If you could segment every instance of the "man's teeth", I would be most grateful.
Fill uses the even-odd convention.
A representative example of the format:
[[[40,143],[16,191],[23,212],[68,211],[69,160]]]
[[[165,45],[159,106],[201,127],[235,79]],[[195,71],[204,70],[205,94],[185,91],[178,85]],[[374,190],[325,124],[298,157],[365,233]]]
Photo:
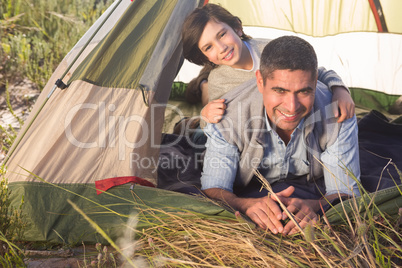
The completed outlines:
[[[280,113],[287,117],[292,117],[296,115],[297,114],[287,114],[283,112]]]

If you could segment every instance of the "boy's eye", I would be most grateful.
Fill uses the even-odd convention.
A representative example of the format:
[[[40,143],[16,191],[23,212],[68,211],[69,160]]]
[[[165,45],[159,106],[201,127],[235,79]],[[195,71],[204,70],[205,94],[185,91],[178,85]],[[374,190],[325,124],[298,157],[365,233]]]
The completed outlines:
[[[206,47],[205,46],[205,51],[207,51],[213,46],[210,45]]]
[[[223,31],[220,35],[220,37],[222,37],[226,34],[226,30],[224,33]]]

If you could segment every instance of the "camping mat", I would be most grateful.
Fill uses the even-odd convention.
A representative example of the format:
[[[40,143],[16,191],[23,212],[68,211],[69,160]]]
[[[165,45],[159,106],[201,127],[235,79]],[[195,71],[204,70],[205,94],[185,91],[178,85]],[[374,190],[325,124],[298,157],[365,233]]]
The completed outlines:
[[[96,194],[95,185],[81,184],[61,184],[55,185],[39,182],[16,182],[8,184],[11,191],[11,206],[19,207],[22,195],[24,198],[23,213],[28,225],[24,233],[24,241],[42,241],[73,244],[82,242],[91,243],[99,242],[105,244],[105,239],[91,226],[87,220],[72,207],[67,200],[71,200],[75,204],[109,236],[115,241],[122,233],[130,215],[137,214],[139,219],[137,230],[150,227],[169,213],[183,217],[205,217],[219,219],[235,219],[233,214],[203,197],[198,197],[160,189],[135,185],[124,185],[113,188],[99,195]]]
[[[343,202],[339,203],[327,211],[325,214],[331,224],[338,224],[347,223],[348,218],[352,220],[356,217],[360,217],[367,218],[375,215],[379,216],[396,218],[399,214],[399,209],[402,208],[402,184],[400,185],[384,189],[370,194],[366,193],[357,198],[353,198]]]

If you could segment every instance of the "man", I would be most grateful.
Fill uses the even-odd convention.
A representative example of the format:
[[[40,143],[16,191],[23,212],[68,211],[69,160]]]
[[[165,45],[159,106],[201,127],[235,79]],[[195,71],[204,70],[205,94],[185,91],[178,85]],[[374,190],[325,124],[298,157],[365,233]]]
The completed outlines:
[[[359,194],[357,184],[360,174],[356,118],[354,117],[339,124],[331,112],[331,94],[321,82],[317,81],[317,58],[312,46],[301,38],[286,36],[271,41],[265,48],[261,56],[260,68],[256,73],[256,80],[250,80],[229,93],[226,97],[228,108],[224,118],[219,124],[210,124],[205,128],[208,137],[207,148],[201,180],[203,192],[211,198],[223,201],[233,208],[245,214],[259,226],[274,233],[293,234],[299,231],[292,221],[282,224],[287,217],[286,213],[280,209],[278,202],[281,201],[294,216],[299,225],[303,228],[309,223],[315,223],[321,207],[341,198]],[[260,192],[261,184],[253,175],[254,168],[258,170],[272,187],[278,199],[267,194],[267,190]],[[254,88],[257,83],[258,91]]]

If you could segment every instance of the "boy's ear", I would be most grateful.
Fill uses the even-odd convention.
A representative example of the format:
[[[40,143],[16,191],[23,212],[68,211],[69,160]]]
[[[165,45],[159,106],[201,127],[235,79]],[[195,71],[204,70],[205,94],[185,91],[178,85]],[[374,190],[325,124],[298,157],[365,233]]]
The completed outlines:
[[[261,70],[257,70],[256,72],[256,76],[257,86],[260,93],[263,93],[264,83],[262,75],[260,71]]]
[[[238,21],[238,25],[233,28],[237,29],[235,30],[236,34],[240,37],[244,35],[242,23],[240,19],[241,18],[236,17],[237,21]]]

